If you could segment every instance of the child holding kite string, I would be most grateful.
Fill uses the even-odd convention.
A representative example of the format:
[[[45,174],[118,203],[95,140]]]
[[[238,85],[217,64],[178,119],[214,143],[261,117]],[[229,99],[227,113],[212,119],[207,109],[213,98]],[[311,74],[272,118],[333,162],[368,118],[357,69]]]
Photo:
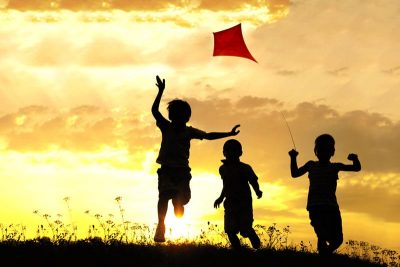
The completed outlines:
[[[310,160],[304,165],[298,168],[297,161],[297,157],[299,153],[293,149],[289,151],[290,161],[291,177],[296,178],[301,176],[308,172],[309,182],[309,187],[307,205],[307,209],[309,213],[310,223],[313,227],[318,239],[317,249],[323,259],[328,260],[331,254],[343,243],[342,220],[336,196],[336,192],[338,176],[339,171],[348,171],[357,172],[361,170],[361,164],[356,154],[349,154],[348,158],[353,164],[334,163],[330,161],[335,152],[335,140],[330,134],[322,134],[316,138],[314,152],[318,160],[314,161]]]

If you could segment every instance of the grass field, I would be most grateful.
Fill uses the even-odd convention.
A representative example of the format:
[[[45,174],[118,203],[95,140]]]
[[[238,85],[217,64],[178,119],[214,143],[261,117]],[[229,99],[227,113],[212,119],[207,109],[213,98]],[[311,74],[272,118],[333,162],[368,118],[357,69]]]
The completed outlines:
[[[318,255],[314,253],[297,251],[290,249],[279,250],[271,249],[262,249],[255,251],[246,247],[240,251],[209,245],[183,244],[143,245],[117,243],[106,244],[99,239],[91,241],[85,240],[60,244],[55,244],[47,240],[40,241],[4,242],[0,243],[1,266],[119,266],[167,266],[220,267],[224,266],[235,267],[277,266],[282,267],[316,267],[321,265]],[[348,267],[361,267],[386,266],[386,265],[353,258],[347,255],[335,255],[332,260],[333,266]]]
[[[105,216],[84,212],[96,220],[97,224],[89,225],[86,237],[78,238],[76,223],[64,223],[62,215],[54,216],[43,214],[36,210],[33,213],[43,219],[43,223],[37,226],[36,237],[28,239],[26,235],[27,226],[19,224],[0,224],[0,266],[144,266],[169,266],[220,267],[224,266],[235,267],[277,266],[282,267],[331,267],[326,264],[322,264],[315,248],[309,242],[291,243],[289,237],[291,230],[290,226],[279,226],[274,223],[268,226],[258,224],[253,226],[262,241],[262,248],[256,251],[248,247],[249,243],[245,239],[240,238],[244,248],[239,251],[230,249],[228,239],[221,226],[208,222],[201,231],[199,235],[191,238],[183,237],[172,239],[162,244],[157,244],[152,240],[154,235],[154,228],[145,224],[129,222],[124,220],[124,210],[121,204],[121,197],[115,197],[120,211],[120,223],[113,215]],[[382,248],[364,241],[348,240],[339,248],[338,253],[334,255],[330,262],[336,267],[371,267],[375,266],[400,267],[400,257],[397,251]],[[68,198],[64,198],[69,210]]]

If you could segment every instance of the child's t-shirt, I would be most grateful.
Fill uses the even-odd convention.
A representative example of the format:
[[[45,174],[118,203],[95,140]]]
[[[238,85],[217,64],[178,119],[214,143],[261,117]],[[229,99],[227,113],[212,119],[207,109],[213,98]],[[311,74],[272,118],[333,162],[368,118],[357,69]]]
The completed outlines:
[[[339,207],[336,196],[336,192],[339,168],[339,163],[332,163],[330,162],[321,164],[320,162],[316,161],[311,161],[307,163],[310,164],[308,178],[309,176],[309,188],[307,204],[307,210],[311,209],[310,208],[318,206]]]
[[[251,166],[245,163],[239,161],[237,162],[230,162],[223,160],[224,164],[220,167],[219,171],[223,182],[223,186],[225,194],[225,201],[224,203],[225,207],[231,204],[235,205],[238,203],[252,203],[251,191],[249,183],[256,183],[258,179]]]
[[[173,127],[170,121],[163,119],[156,122],[161,131],[162,135],[162,140],[160,148],[158,157],[156,161],[158,163],[165,166],[176,167],[189,167],[190,143],[190,139],[202,139],[206,136],[206,132],[203,131],[190,126],[186,126],[181,129],[177,129]]]

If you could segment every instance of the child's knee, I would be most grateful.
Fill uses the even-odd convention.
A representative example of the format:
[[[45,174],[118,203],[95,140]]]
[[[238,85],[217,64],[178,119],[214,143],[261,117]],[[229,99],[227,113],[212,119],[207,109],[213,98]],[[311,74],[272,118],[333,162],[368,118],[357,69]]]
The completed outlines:
[[[256,234],[253,228],[248,228],[246,229],[241,229],[240,231],[240,235],[246,238],[254,235],[255,234]]]
[[[184,188],[184,189],[179,191],[173,198],[172,201],[174,205],[185,205],[190,201],[191,197],[191,193],[190,188]]]
[[[185,205],[190,201],[191,197],[190,190],[189,192],[180,197],[182,205]]]
[[[190,197],[184,196],[186,197],[179,196],[175,196],[177,197],[172,198],[172,204],[175,206],[183,206],[187,204],[190,200]]]

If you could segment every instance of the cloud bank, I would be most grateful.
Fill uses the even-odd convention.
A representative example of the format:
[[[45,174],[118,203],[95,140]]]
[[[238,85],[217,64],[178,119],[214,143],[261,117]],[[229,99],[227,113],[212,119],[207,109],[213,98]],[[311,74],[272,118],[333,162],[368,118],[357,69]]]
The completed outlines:
[[[397,139],[400,134],[400,123],[391,120],[379,114],[357,111],[342,113],[328,106],[314,103],[304,102],[291,109],[286,109],[283,102],[273,99],[250,96],[246,96],[233,100],[221,98],[199,99],[189,98],[193,113],[190,124],[206,131],[228,131],[237,123],[241,123],[241,132],[236,138],[242,142],[244,152],[241,160],[252,165],[262,182],[279,184],[294,192],[301,192],[307,189],[307,177],[294,180],[290,177],[288,152],[291,148],[291,141],[281,114],[284,112],[294,135],[299,154],[298,161],[300,165],[311,159],[315,159],[313,152],[313,144],[315,137],[322,133],[331,133],[336,140],[336,154],[332,161],[350,163],[346,156],[350,153],[357,153],[362,163],[362,171],[358,173],[341,173],[339,183],[338,198],[344,210],[366,214],[390,222],[400,222],[400,216],[390,211],[397,209],[400,198],[400,169],[397,155],[400,145]],[[0,115],[0,138],[3,151],[12,151],[20,153],[45,153],[53,151],[69,151],[77,153],[96,153],[105,149],[126,150],[128,159],[137,161],[120,165],[116,164],[114,168],[142,168],[146,152],[157,153],[161,137],[149,111],[129,110],[109,110],[94,106],[79,106],[65,111],[43,106],[29,106],[12,113]],[[217,173],[222,157],[222,145],[225,140],[209,141],[193,140],[191,152],[191,165],[195,172]],[[305,195],[297,193],[287,204],[292,209],[301,209],[305,204]],[[151,168],[155,171],[156,165],[154,161]],[[366,205],[367,201],[374,204]]]
[[[234,100],[219,98],[199,99],[187,98],[193,109],[191,124],[206,131],[229,131],[236,124],[242,124],[242,131],[238,138],[244,142],[245,157],[263,169],[271,169],[282,178],[287,172],[278,171],[287,167],[287,152],[292,146],[289,134],[282,116],[283,112],[292,130],[296,144],[300,153],[299,160],[304,162],[313,158],[313,143],[318,134],[331,133],[336,139],[336,157],[341,161],[346,161],[348,153],[357,153],[363,161],[363,171],[375,173],[400,173],[396,154],[400,147],[397,139],[400,134],[400,124],[380,114],[361,111],[353,111],[341,113],[326,105],[306,102],[298,104],[294,109],[286,109],[280,100],[250,96],[245,96]],[[150,150],[157,146],[159,141],[159,134],[149,110],[109,110],[94,106],[82,106],[62,111],[43,106],[28,106],[13,113],[3,114],[0,118],[0,133],[7,149],[19,151],[43,151],[55,146],[67,150],[90,151],[98,149],[104,146],[118,147],[120,143],[145,150]],[[196,153],[211,155],[205,159],[202,155],[195,156],[194,165],[208,169],[221,159],[221,141],[211,142],[194,142]],[[269,163],[281,162],[278,165]]]
[[[278,12],[285,8],[290,4],[290,0],[265,0],[261,1],[257,0],[240,0],[224,1],[202,0],[171,0],[167,1],[157,0],[137,0],[133,1],[129,0],[104,0],[100,1],[86,0],[82,0],[78,1],[74,0],[10,0],[5,8],[23,10],[53,10],[58,9],[81,10],[108,10],[113,9],[128,10],[159,10],[168,8],[172,6],[174,7],[194,9],[221,10],[236,10],[244,7],[245,6],[262,7],[267,6],[272,12]]]

